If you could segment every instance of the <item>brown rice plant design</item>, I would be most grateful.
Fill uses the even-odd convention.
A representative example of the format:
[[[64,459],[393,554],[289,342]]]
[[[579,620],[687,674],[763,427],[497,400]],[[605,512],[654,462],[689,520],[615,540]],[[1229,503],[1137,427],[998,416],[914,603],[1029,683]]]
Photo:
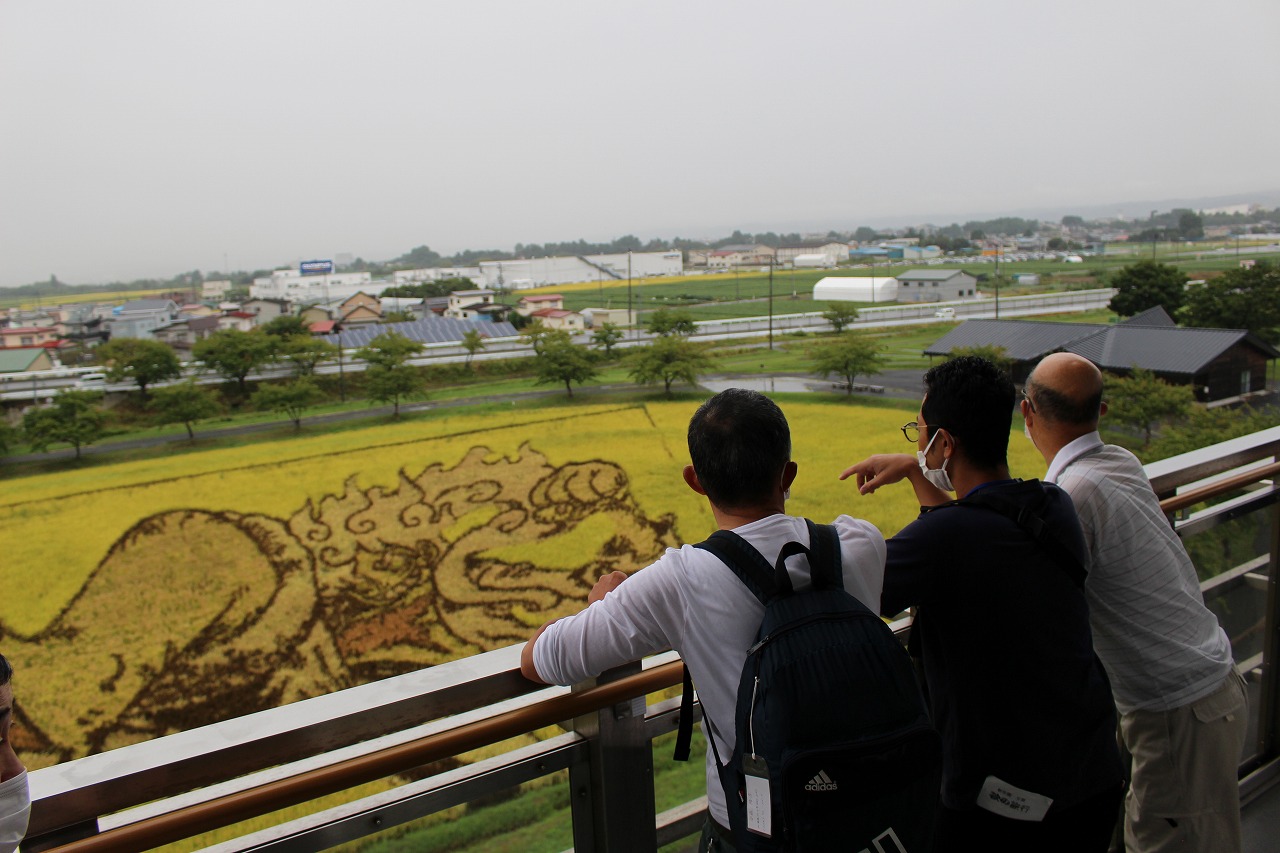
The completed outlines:
[[[476,446],[452,469],[435,463],[414,477],[402,471],[396,487],[361,490],[351,476],[343,493],[307,503],[287,519],[194,509],[173,510],[142,519],[118,539],[76,597],[46,630],[31,639],[7,637],[6,650],[19,647],[30,678],[24,692],[42,694],[46,701],[26,703],[15,746],[50,763],[214,722],[524,640],[541,621],[578,610],[596,577],[614,570],[633,571],[677,544],[671,515],[649,519],[633,500],[625,472],[613,462],[594,460],[555,466],[526,444],[516,458],[487,461],[489,450]],[[72,712],[39,714],[49,703]]]

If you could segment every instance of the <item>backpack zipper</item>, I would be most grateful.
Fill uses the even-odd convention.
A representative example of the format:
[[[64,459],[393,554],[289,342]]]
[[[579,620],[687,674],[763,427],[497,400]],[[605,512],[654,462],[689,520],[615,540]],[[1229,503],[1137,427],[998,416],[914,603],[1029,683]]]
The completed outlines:
[[[779,630],[767,635],[759,640],[747,650],[748,657],[754,654],[771,641],[787,632],[816,622],[841,620],[851,617],[864,617],[881,618],[869,612],[853,611],[845,611],[841,612],[813,614],[785,625]]]

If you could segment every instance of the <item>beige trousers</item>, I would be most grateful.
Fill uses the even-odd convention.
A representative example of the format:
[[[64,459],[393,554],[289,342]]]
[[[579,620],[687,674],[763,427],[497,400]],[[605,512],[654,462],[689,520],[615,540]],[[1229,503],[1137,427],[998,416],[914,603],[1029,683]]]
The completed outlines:
[[[1239,853],[1241,845],[1238,769],[1247,727],[1247,701],[1245,683],[1234,667],[1219,688],[1202,699],[1168,711],[1134,711],[1121,716],[1120,730],[1123,743],[1132,757],[1130,788],[1125,800],[1125,848],[1130,853],[1163,853],[1167,851],[1202,851],[1206,853]]]

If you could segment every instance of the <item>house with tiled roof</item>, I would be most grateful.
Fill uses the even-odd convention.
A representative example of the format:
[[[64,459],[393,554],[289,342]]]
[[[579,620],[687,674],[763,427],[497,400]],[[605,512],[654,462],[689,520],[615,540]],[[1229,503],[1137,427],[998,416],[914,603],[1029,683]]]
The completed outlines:
[[[1170,384],[1190,385],[1201,403],[1226,399],[1266,391],[1268,362],[1280,357],[1280,350],[1246,330],[1212,329],[1176,326],[1162,309],[1156,308],[1118,324],[1093,324],[985,319],[965,321],[924,351],[927,356],[947,356],[953,349],[986,346],[1000,346],[1012,361],[1013,379],[1021,384],[1044,356],[1054,352],[1073,352],[1090,360],[1102,370],[1123,375],[1136,368],[1147,369]]]
[[[579,332],[585,330],[585,318],[578,312],[552,308],[544,308],[533,312],[529,316],[531,320],[536,320],[546,327],[552,329],[563,329],[571,332]]]

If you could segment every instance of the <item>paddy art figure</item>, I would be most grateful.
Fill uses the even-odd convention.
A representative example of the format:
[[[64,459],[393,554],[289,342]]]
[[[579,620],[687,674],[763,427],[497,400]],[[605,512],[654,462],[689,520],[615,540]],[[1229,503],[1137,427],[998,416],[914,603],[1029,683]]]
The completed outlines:
[[[1,634],[6,651],[28,670],[50,674],[24,691],[14,745],[43,765],[218,721],[521,641],[536,625],[572,610],[601,575],[643,566],[677,543],[671,515],[649,519],[634,501],[626,473],[612,461],[588,460],[555,466],[526,444],[515,457],[488,461],[489,450],[476,446],[452,469],[436,463],[414,476],[402,469],[396,486],[361,488],[352,474],[343,493],[308,502],[287,519],[194,508],[171,510],[142,519],[116,541],[81,590],[47,629],[28,639]]]

